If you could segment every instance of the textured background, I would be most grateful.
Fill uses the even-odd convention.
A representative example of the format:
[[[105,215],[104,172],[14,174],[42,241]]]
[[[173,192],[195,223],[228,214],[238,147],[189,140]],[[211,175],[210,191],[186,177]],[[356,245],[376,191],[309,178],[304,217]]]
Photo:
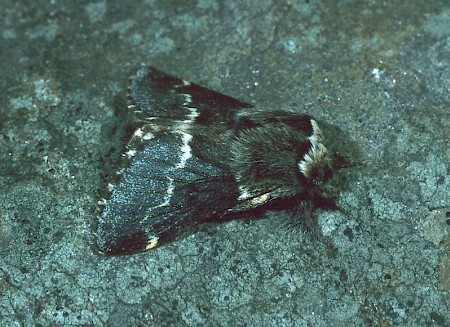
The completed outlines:
[[[1,24],[0,65],[0,326],[55,326],[59,325],[112,326],[371,326],[450,326],[450,163],[450,6],[447,1],[339,1],[207,1],[19,1],[3,0],[0,12]],[[94,251],[93,214],[102,167],[99,160],[113,143],[107,132],[119,118],[128,78],[143,62],[261,107],[294,107],[341,128],[359,148],[367,165],[343,172],[345,182],[337,201],[350,215],[323,211],[317,216],[328,242],[317,241],[301,233],[287,234],[270,220],[240,221],[205,226],[151,252],[127,257],[103,257]]]

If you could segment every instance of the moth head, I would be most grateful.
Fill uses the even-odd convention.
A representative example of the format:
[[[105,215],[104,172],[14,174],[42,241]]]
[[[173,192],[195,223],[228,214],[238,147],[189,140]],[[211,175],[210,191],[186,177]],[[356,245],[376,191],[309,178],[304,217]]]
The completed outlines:
[[[315,120],[311,118],[311,123],[313,131],[311,135],[308,138],[310,147],[303,157],[298,163],[298,168],[301,174],[311,182],[314,184],[319,185],[331,178],[333,174],[332,161],[332,156],[327,148],[324,144],[324,137]]]
[[[298,167],[302,175],[306,177],[310,181],[315,184],[319,185],[325,182],[331,178],[333,174],[332,161],[331,156],[328,150],[322,143],[318,143],[310,148],[308,152],[304,155],[303,159],[298,162]]]

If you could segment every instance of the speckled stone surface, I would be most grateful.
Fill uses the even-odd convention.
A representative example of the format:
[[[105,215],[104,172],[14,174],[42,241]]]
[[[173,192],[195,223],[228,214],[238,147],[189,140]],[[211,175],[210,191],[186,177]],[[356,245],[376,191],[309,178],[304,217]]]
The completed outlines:
[[[450,6],[448,1],[213,1],[23,1],[4,0],[0,12],[1,25],[0,64],[0,326],[449,326],[450,320]],[[365,165],[349,169],[341,175],[346,181],[338,196],[338,203],[349,215],[338,212],[318,212],[318,219],[327,242],[277,228],[272,220],[234,221],[219,225],[207,225],[151,252],[132,256],[105,257],[95,252],[93,227],[96,198],[105,152],[117,142],[109,133],[121,121],[128,76],[137,70],[142,62],[264,108],[293,107],[341,128],[360,149]]]

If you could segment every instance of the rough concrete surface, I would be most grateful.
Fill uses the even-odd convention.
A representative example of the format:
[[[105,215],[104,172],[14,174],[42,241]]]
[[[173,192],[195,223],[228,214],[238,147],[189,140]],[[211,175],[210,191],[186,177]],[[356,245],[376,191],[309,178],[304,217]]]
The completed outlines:
[[[448,1],[296,1],[292,0],[184,1],[3,1],[0,10],[1,25],[0,68],[0,326],[450,326],[450,6]],[[269,219],[238,221],[217,225],[204,225],[151,252],[129,256],[105,257],[95,251],[94,214],[104,155],[116,142],[108,131],[120,121],[128,77],[144,63],[264,108],[297,108],[339,128],[359,148],[364,165],[347,169],[336,177],[344,181],[336,198],[345,212],[317,212],[325,241],[300,232],[288,233]]]

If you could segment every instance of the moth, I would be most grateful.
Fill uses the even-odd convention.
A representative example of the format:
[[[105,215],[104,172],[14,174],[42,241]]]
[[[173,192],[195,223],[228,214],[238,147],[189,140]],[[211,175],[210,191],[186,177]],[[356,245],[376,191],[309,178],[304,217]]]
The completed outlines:
[[[134,126],[114,177],[108,182],[104,198],[98,203],[97,244],[100,252],[113,255],[137,253],[149,250],[173,239],[199,223],[225,221],[242,217],[261,216],[267,213],[279,215],[288,224],[310,228],[315,224],[314,211],[318,208],[337,209],[333,201],[323,194],[321,187],[341,167],[336,155],[327,148],[326,141],[317,121],[308,115],[286,110],[260,110],[247,103],[172,76],[151,67],[140,68],[130,81],[128,111],[133,118]]]

